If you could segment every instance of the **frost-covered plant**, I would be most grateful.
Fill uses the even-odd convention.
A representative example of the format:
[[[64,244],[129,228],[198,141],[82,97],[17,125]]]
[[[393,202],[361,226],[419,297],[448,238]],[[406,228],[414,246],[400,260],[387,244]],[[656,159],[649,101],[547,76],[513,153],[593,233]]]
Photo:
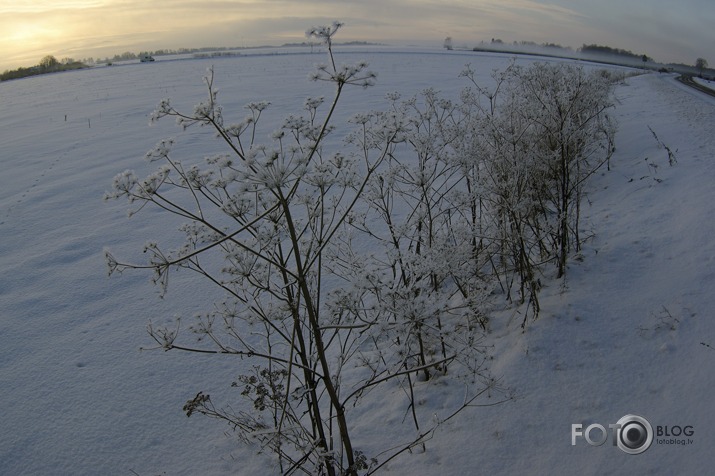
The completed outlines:
[[[613,106],[610,95],[612,83],[609,78],[597,73],[586,73],[583,68],[566,64],[551,65],[539,64],[520,72],[518,107],[526,108],[539,140],[537,164],[545,181],[541,198],[546,201],[547,207],[556,214],[557,225],[551,228],[556,252],[559,276],[564,275],[567,256],[571,250],[579,250],[580,203],[583,196],[583,182],[609,160],[613,152],[613,137],[616,125],[606,111]]]
[[[655,131],[649,126],[647,126],[658,145],[658,148],[663,149],[667,152],[668,156],[668,162],[671,167],[677,163],[677,156],[676,158],[677,149],[674,151],[667,145],[661,141]]]
[[[555,262],[558,276],[564,275],[567,253],[580,248],[579,220],[585,180],[612,157],[615,126],[609,114],[611,82],[609,76],[568,65],[536,64],[526,69],[512,64],[507,69],[493,73],[493,89],[480,87],[470,66],[461,74],[471,82],[456,101],[448,100],[431,88],[403,101],[398,93],[388,94],[388,111],[360,117],[366,133],[352,137],[365,150],[379,142],[384,121],[399,121],[404,125],[384,166],[376,172],[367,190],[368,211],[351,221],[352,226],[386,251],[376,257],[374,267],[383,271],[372,276],[380,285],[373,285],[372,298],[387,309],[404,309],[402,322],[409,323],[407,336],[394,339],[405,347],[401,352],[414,358],[413,366],[425,365],[429,361],[427,349],[433,349],[432,358],[448,356],[451,345],[442,325],[460,320],[442,318],[458,308],[472,319],[466,326],[470,330],[475,323],[485,326],[484,302],[488,299],[484,291],[500,286],[510,302],[515,296],[520,304],[528,302],[534,317],[539,313],[538,295],[545,263]],[[450,303],[438,311],[427,303]]]
[[[462,359],[461,370],[465,361],[472,361],[480,348],[477,343],[486,322],[480,308],[484,298],[472,248],[473,233],[468,224],[463,223],[463,195],[464,179],[455,152],[464,132],[463,113],[454,102],[443,99],[434,89],[429,89],[404,101],[397,93],[389,94],[390,107],[387,112],[377,112],[364,120],[366,134],[350,138],[362,148],[370,148],[382,134],[384,121],[399,121],[402,125],[399,137],[384,166],[374,174],[366,193],[367,210],[350,222],[363,241],[374,242],[376,251],[371,257],[370,276],[362,276],[362,268],[346,261],[341,265],[354,275],[353,280],[366,282],[359,299],[376,304],[364,310],[362,319],[391,323],[382,330],[382,336],[389,335],[403,359],[399,365],[406,369],[421,368],[420,377],[427,381],[435,370],[445,373],[453,359]]]
[[[312,79],[334,86],[333,99],[308,98],[303,113],[287,117],[266,143],[259,142],[262,112],[270,105],[267,101],[247,104],[248,115],[241,121],[230,124],[218,100],[212,69],[205,78],[209,95],[188,114],[175,109],[170,100],[161,101],[151,120],[173,117],[181,127],[204,126],[213,131],[227,148],[225,153],[207,157],[202,164],[185,164],[175,158],[174,140],[161,141],[145,157],[159,167],[143,180],[130,170],[117,175],[107,198],[126,198],[140,209],[151,204],[186,221],[179,227],[184,243],[169,250],[152,241],[145,246],[146,264],[126,264],[106,251],[110,273],[131,269],[149,269],[165,293],[169,275],[178,269],[193,271],[223,291],[226,297],[197,318],[191,329],[200,343],[187,345],[177,328],[149,326],[149,333],[161,348],[249,357],[261,362],[233,383],[250,403],[252,411],[218,407],[201,391],[183,407],[188,416],[197,412],[229,422],[242,438],[277,453],[280,472],[331,475],[374,471],[396,456],[429,438],[440,421],[421,428],[416,415],[413,379],[434,372],[446,373],[449,363],[459,361],[469,372],[471,392],[457,412],[495,384],[482,378],[482,359],[478,350],[477,316],[469,299],[453,300],[454,290],[443,283],[459,276],[439,256],[452,247],[448,226],[446,167],[451,170],[453,165],[439,165],[441,178],[427,179],[433,156],[441,155],[440,136],[426,134],[419,149],[435,148],[417,169],[425,178],[411,177],[412,165],[402,164],[392,155],[397,145],[426,124],[411,124],[403,112],[355,116],[352,152],[326,150],[326,137],[333,133],[333,115],[346,86],[369,87],[376,80],[365,64],[337,66],[332,49],[332,38],[342,25],[338,23],[308,31],[327,45],[329,64],[319,65]],[[402,225],[418,229],[399,238],[398,251],[417,250],[396,258],[400,263],[399,277],[382,264],[355,252],[350,236],[375,196],[376,183],[392,179],[394,188],[419,186],[424,193],[416,214]],[[358,406],[379,384],[396,380],[408,391],[417,436],[370,457],[356,447],[348,409]],[[452,107],[440,104],[430,114]],[[382,256],[393,256],[394,249],[388,247]]]
[[[182,128],[205,126],[216,134],[226,150],[189,165],[176,159],[175,140],[162,140],[145,157],[158,168],[142,180],[132,170],[117,174],[107,198],[127,198],[139,211],[149,204],[181,218],[182,243],[170,250],[154,241],[145,244],[146,264],[126,264],[106,251],[110,273],[131,269],[149,269],[165,293],[171,273],[179,269],[192,271],[223,291],[225,298],[197,317],[191,328],[199,343],[186,343],[178,328],[149,326],[149,333],[161,348],[253,358],[259,362],[233,382],[251,411],[215,406],[209,395],[200,392],[183,407],[188,416],[199,413],[227,421],[243,440],[274,451],[283,474],[368,474],[429,438],[437,427],[497,385],[486,370],[482,336],[488,324],[486,304],[497,289],[539,314],[540,278],[547,263],[555,263],[559,277],[564,274],[567,254],[580,246],[579,220],[585,180],[612,157],[615,125],[608,115],[610,88],[609,77],[566,65],[511,66],[494,74],[494,89],[480,88],[470,67],[463,74],[471,83],[456,100],[447,100],[431,88],[405,100],[398,93],[388,94],[386,110],[354,115],[351,121],[354,130],[337,150],[330,150],[325,138],[335,133],[333,116],[346,86],[370,87],[376,79],[364,63],[337,65],[331,42],[341,23],[307,31],[327,45],[328,60],[310,78],[334,86],[333,99],[307,98],[303,112],[289,116],[261,143],[265,101],[250,103],[244,120],[231,123],[219,102],[212,69],[205,78],[208,96],[189,113],[176,110],[170,100],[161,100],[151,120],[173,117]],[[388,449],[357,449],[354,434],[362,403],[387,382],[398,383],[417,434]],[[418,413],[418,393],[435,380],[458,379],[467,389],[462,403],[442,421],[425,421]]]
[[[586,73],[582,68],[567,64],[537,63],[527,68],[514,65],[494,75],[496,85],[492,91],[479,86],[469,66],[462,74],[472,82],[473,90],[463,95],[464,101],[472,105],[479,113],[471,116],[471,128],[480,132],[474,134],[473,153],[465,159],[466,164],[472,159],[471,173],[478,176],[475,181],[481,184],[479,207],[495,244],[498,259],[494,269],[509,297],[514,275],[520,282],[519,292],[522,303],[527,297],[536,316],[539,310],[538,297],[541,263],[556,262],[558,278],[565,273],[568,253],[580,248],[580,209],[585,181],[610,159],[614,151],[615,122],[608,114],[611,103],[612,78],[598,72]]]

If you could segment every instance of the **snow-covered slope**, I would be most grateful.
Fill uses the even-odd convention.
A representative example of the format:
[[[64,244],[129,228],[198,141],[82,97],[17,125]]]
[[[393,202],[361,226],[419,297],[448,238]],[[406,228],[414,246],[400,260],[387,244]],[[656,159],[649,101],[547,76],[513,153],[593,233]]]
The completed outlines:
[[[205,96],[201,76],[212,63],[227,115],[243,118],[242,106],[252,100],[271,100],[274,120],[299,109],[306,95],[330,94],[307,80],[310,64],[325,60],[319,55],[291,54],[129,65],[31,78],[0,84],[0,399],[3,409],[0,437],[0,474],[260,474],[264,460],[225,436],[221,423],[183,415],[180,407],[200,389],[217,396],[230,394],[230,383],[243,363],[233,359],[139,350],[152,344],[145,331],[148,320],[195,313],[215,291],[178,274],[165,300],[160,300],[148,277],[135,272],[109,280],[101,251],[107,245],[121,256],[138,256],[143,242],[177,225],[151,210],[127,220],[125,204],[100,200],[114,175],[126,169],[148,170],[141,156],[160,139],[177,134],[173,124],[146,125],[156,102],[167,96],[186,110]],[[560,474],[609,472],[705,474],[715,461],[711,447],[714,348],[715,328],[711,322],[715,281],[714,150],[715,103],[664,75],[635,76],[617,90],[620,129],[611,171],[593,178],[586,212],[593,237],[585,244],[581,260],[572,260],[565,281],[545,283],[541,318],[521,333],[519,315],[495,317],[489,343],[495,347],[492,370],[515,395],[514,401],[496,406],[470,409],[446,424],[427,445],[426,453],[406,454],[389,465],[391,474]],[[381,107],[385,92],[399,91],[408,96],[430,85],[451,96],[466,84],[456,76],[469,61],[485,80],[493,69],[507,66],[507,56],[420,50],[345,53],[345,62],[366,58],[379,76],[376,88],[350,91],[341,107],[340,123],[353,113]],[[655,426],[693,426],[692,446],[655,444],[642,455],[630,456],[609,445],[593,447],[581,439],[571,446],[571,424],[614,423],[627,413],[641,414]],[[181,135],[180,145],[187,156],[204,157],[217,145],[198,129]],[[364,423],[387,434],[392,430],[380,425],[385,408],[374,408],[375,419]],[[667,151],[659,147],[649,128],[676,154],[677,164],[669,166]],[[427,408],[440,408],[437,393]]]
[[[593,235],[582,250],[582,259],[571,260],[565,282],[550,282],[543,294],[541,318],[519,334],[516,317],[510,326],[495,331],[496,358],[493,368],[516,393],[515,402],[488,409],[476,409],[453,430],[444,431],[441,461],[424,474],[459,474],[457,468],[475,468],[475,474],[708,474],[715,463],[710,429],[715,423],[711,401],[715,355],[715,335],[712,318],[715,305],[715,143],[711,132],[715,119],[715,105],[712,100],[682,88],[669,76],[645,75],[628,79],[628,85],[617,88],[619,103],[616,113],[620,126],[612,169],[593,179],[586,209]],[[604,446],[592,447],[581,437],[571,446],[571,424],[600,424],[607,428],[629,413],[644,416],[654,427],[693,426],[693,436],[675,438],[679,444],[691,440],[691,445],[673,444],[673,438],[658,437],[644,454],[630,456],[611,445],[611,437]],[[666,150],[660,149],[648,127],[676,154],[677,164],[670,167]],[[593,439],[601,436],[595,429]]]

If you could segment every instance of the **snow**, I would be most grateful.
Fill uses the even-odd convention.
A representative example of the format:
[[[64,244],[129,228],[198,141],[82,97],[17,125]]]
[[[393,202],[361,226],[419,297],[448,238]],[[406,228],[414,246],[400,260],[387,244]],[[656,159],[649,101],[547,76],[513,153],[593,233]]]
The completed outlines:
[[[135,168],[142,177],[151,167],[141,157],[161,139],[176,136],[183,156],[201,158],[221,149],[201,128],[180,133],[170,120],[148,127],[150,113],[161,99],[169,96],[177,108],[188,110],[206,94],[201,78],[212,63],[226,115],[241,120],[248,101],[270,100],[273,106],[265,113],[273,122],[301,108],[305,97],[331,94],[322,85],[306,81],[312,64],[325,61],[323,55],[289,51],[283,54],[131,64],[29,78],[1,84],[0,175],[0,382],[3,410],[0,438],[0,474],[264,474],[271,462],[226,436],[223,424],[198,416],[187,419],[180,408],[200,390],[227,401],[236,397],[229,384],[248,363],[232,357],[209,357],[154,350],[145,329],[149,321],[168,321],[176,315],[190,316],[218,293],[188,276],[176,275],[163,301],[149,282],[150,276],[135,272],[108,278],[102,249],[130,258],[140,256],[143,243],[176,228],[177,222],[149,209],[127,220],[125,202],[101,200],[116,173]],[[541,296],[542,316],[522,331],[516,309],[494,317],[487,343],[494,347],[491,368],[515,399],[496,406],[470,408],[440,428],[422,453],[406,453],[388,464],[387,474],[674,474],[706,474],[715,463],[712,444],[715,349],[715,329],[711,319],[715,301],[715,198],[714,125],[715,100],[676,82],[672,75],[642,74],[617,87],[619,130],[611,170],[594,177],[584,213],[593,236],[585,245],[579,259],[572,259],[565,280],[547,281]],[[468,61],[485,81],[492,70],[508,65],[507,55],[364,47],[337,55],[347,63],[365,58],[378,76],[375,88],[349,90],[340,108],[339,124],[355,113],[383,107],[385,93],[398,90],[406,97],[430,86],[455,97],[466,84],[457,76]],[[628,413],[643,415],[654,426],[694,426],[693,445],[654,444],[643,454],[631,457],[609,444],[593,448],[581,439],[571,446],[571,425],[599,423],[607,427]],[[395,397],[371,409],[359,426],[365,438],[399,438],[404,402]],[[437,418],[445,400],[462,398],[438,387],[422,406]],[[677,155],[673,167],[648,127]]]
[[[700,85],[712,90],[715,90],[715,83],[711,80],[701,78],[697,77],[693,77],[693,80]]]

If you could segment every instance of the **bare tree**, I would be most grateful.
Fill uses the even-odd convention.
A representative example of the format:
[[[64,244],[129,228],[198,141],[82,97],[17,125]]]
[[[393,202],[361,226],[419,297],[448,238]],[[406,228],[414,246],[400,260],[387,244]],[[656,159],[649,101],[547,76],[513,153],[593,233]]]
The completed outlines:
[[[703,73],[706,68],[708,68],[708,61],[703,58],[698,58],[696,61],[695,66],[700,72],[701,77]]]
[[[45,70],[51,70],[55,68],[60,64],[58,60],[53,56],[51,55],[47,55],[40,60],[39,64],[40,68],[44,69]]]

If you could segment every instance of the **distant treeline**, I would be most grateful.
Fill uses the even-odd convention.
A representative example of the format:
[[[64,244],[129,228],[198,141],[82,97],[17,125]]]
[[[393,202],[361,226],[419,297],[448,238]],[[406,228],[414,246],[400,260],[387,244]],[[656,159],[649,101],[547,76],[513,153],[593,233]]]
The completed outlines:
[[[169,49],[159,49],[154,51],[126,52],[109,57],[97,58],[90,57],[77,61],[71,58],[65,58],[59,61],[53,56],[49,55],[43,58],[37,66],[23,67],[13,70],[7,70],[0,75],[0,81],[8,80],[62,71],[86,68],[96,64],[111,64],[115,62],[137,60],[146,56],[161,56],[170,55],[193,54],[197,57],[206,57],[231,56],[235,55],[230,51],[258,48],[262,47],[223,47],[214,46],[210,47]],[[355,41],[353,42],[339,43],[343,45],[374,45],[374,43]],[[282,46],[310,46],[310,43],[303,43],[285,44]]]
[[[488,45],[484,41],[473,50],[484,50],[488,51],[492,50],[517,52],[554,54],[561,56],[569,57],[573,55],[574,51],[571,47],[553,43],[545,43],[539,44],[532,41],[515,41],[510,44],[498,38],[492,38]],[[594,44],[588,45],[585,44],[576,51],[586,55],[595,56],[604,56],[619,57],[623,59],[652,62],[654,60],[646,55],[637,54],[627,50]],[[453,43],[451,37],[445,39],[445,48],[451,49]]]
[[[350,41],[348,42],[337,42],[333,44],[336,46],[370,46],[381,45],[380,43],[376,43],[364,41]],[[324,44],[320,42],[297,42],[295,43],[285,43],[280,46],[283,47],[295,47],[318,46]]]
[[[552,43],[545,43],[539,44],[533,41],[513,41],[513,47],[543,48],[561,49],[564,50],[573,51],[570,47],[558,44]],[[492,38],[490,43],[493,45],[500,45],[507,46],[509,45],[499,38]],[[448,39],[451,44],[451,37],[445,40],[445,43]]]
[[[645,55],[636,54],[628,50],[593,44],[588,46],[584,44],[580,50],[583,53],[591,54],[608,55],[626,57],[637,60],[648,61],[653,61],[653,59]]]
[[[241,48],[219,47],[204,47],[200,48],[190,48],[168,49],[160,49],[153,51],[142,51],[138,53],[126,52],[102,59],[95,60],[90,57],[89,62],[95,63],[108,63],[134,60],[146,56],[163,56],[168,55],[191,54],[209,52],[215,52],[239,49]]]
[[[222,54],[213,54],[215,53],[249,49],[264,48],[270,48],[269,44],[264,46],[244,47],[212,47],[190,48],[168,49],[161,49],[153,51],[142,51],[138,53],[126,52],[102,59],[96,59],[90,58],[84,61],[91,63],[109,63],[134,60],[146,56],[157,56],[174,55],[193,54],[197,57],[220,56],[230,56],[234,55],[230,53]],[[343,46],[364,45],[373,45],[377,44],[361,41],[352,41],[354,42],[335,43]],[[312,46],[307,41],[300,43],[287,43],[282,45],[282,47],[306,46]]]
[[[21,67],[15,70],[8,70],[0,75],[0,81],[4,81],[14,79],[57,72],[87,68],[86,64],[69,58],[63,59],[60,63],[54,56],[48,55],[43,58],[38,65],[25,68]]]

